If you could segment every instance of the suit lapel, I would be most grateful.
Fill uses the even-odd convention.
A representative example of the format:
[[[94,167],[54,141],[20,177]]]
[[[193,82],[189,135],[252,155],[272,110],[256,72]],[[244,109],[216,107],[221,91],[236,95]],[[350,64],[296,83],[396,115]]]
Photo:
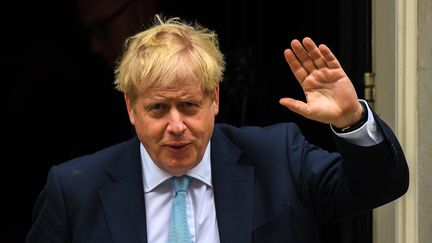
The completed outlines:
[[[214,191],[217,218],[220,237],[221,242],[251,242],[253,218],[253,186],[254,172],[253,167],[241,165],[237,164],[240,158],[241,151],[224,136],[219,130],[215,129],[212,138],[211,158],[212,166],[212,176]]]
[[[114,182],[99,191],[99,193],[106,218],[112,234],[115,243],[140,243],[147,242],[146,218],[145,211],[141,166],[139,148],[139,141],[136,139],[132,142],[125,145],[125,154],[115,162],[108,172]]]
[[[215,129],[212,138],[211,158],[212,164],[212,176],[219,233],[221,242],[251,242],[253,218],[253,190],[254,170],[251,166],[238,165],[241,153],[240,149],[230,142],[219,130]],[[147,242],[147,234],[144,195],[142,183],[142,176],[138,138],[125,145],[125,153],[107,172],[113,180],[111,184],[99,191],[102,204],[115,243],[140,243]]]

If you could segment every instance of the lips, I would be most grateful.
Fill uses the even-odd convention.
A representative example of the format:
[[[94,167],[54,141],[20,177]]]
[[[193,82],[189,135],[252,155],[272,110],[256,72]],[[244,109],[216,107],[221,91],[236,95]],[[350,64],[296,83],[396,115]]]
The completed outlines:
[[[171,151],[177,153],[182,152],[188,149],[190,144],[191,143],[175,143],[173,144],[167,144],[166,147]]]

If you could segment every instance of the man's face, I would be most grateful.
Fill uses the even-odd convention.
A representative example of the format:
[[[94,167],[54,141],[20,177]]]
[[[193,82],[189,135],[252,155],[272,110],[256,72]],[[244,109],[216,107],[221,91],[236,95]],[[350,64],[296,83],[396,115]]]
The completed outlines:
[[[197,165],[202,159],[210,138],[213,131],[215,118],[218,112],[219,94],[219,88],[210,96],[205,94],[198,85],[198,81],[186,81],[177,87],[169,88],[148,88],[142,92],[133,104],[131,102],[128,97],[125,97],[131,123],[135,126],[136,133],[148,152],[153,161],[163,170],[173,175],[178,176],[182,175]]]

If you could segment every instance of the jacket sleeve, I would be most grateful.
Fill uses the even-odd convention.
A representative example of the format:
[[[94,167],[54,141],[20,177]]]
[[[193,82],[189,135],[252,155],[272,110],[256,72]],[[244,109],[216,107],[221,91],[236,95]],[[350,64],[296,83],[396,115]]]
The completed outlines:
[[[304,138],[299,140],[297,136],[295,143],[301,143],[302,156],[299,163],[293,169],[298,191],[303,202],[320,222],[335,220],[350,216],[378,207],[396,199],[406,193],[409,183],[409,173],[407,163],[400,145],[396,137],[388,126],[374,113],[375,120],[384,137],[383,141],[376,145],[364,147],[352,144],[334,135],[334,137],[339,153],[328,153],[308,143]]]
[[[47,182],[44,188],[41,192],[36,202],[33,212],[33,217],[32,215],[33,222],[32,226],[26,238],[26,243],[44,243],[48,242],[53,243],[64,243],[71,242],[70,235],[68,215],[66,208],[66,202],[64,199],[62,187],[58,174],[57,167],[55,166],[49,170]]]

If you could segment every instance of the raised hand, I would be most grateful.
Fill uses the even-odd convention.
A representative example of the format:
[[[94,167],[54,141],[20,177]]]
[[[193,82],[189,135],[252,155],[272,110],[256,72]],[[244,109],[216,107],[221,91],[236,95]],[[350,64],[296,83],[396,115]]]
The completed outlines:
[[[331,124],[339,128],[343,128],[356,123],[361,118],[362,107],[359,102],[357,95],[352,83],[331,51],[327,46],[322,44],[317,46],[310,37],[303,38],[302,44],[298,39],[291,42],[291,49],[286,49],[284,53],[285,58],[296,78],[299,82],[305,94],[306,102],[289,98],[284,98],[280,99],[280,104],[297,113],[307,118],[324,123]]]

